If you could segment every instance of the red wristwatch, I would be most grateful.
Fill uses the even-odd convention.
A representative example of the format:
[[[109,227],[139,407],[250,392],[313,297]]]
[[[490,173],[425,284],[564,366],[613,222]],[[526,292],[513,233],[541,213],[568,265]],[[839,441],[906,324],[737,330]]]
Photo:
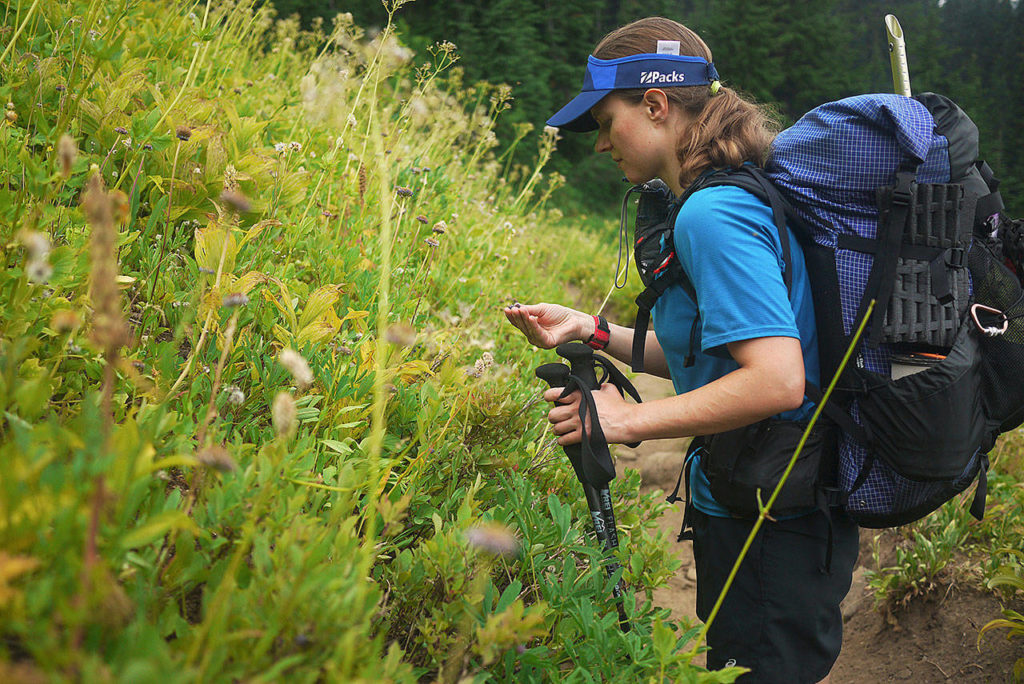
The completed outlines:
[[[586,342],[587,345],[596,350],[603,350],[608,346],[610,339],[610,329],[607,320],[602,316],[598,315],[594,315],[595,331]]]

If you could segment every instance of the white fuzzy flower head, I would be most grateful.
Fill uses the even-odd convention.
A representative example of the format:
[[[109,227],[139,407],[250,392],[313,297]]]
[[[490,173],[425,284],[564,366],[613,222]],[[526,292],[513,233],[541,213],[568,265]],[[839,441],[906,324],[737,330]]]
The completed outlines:
[[[347,118],[347,123],[350,128],[355,128],[358,124],[356,117],[350,112]]]
[[[237,470],[237,464],[224,447],[214,445],[204,448],[197,453],[197,460],[206,467],[222,472],[229,472]]]
[[[284,142],[279,142],[274,145],[275,151],[283,155],[287,150],[287,146]]]
[[[486,522],[477,525],[468,529],[465,534],[466,541],[472,546],[491,555],[507,557],[515,557],[519,552],[520,546],[517,538],[509,528],[498,523]]]
[[[26,276],[31,283],[38,284],[42,284],[48,281],[53,273],[53,268],[47,260],[43,259],[31,259],[26,267]]]
[[[314,378],[310,368],[306,360],[297,352],[290,348],[284,348],[279,355],[278,360],[292,375],[298,388],[303,389],[312,383]]]
[[[29,258],[35,260],[48,258],[51,248],[51,242],[48,234],[35,231],[23,231],[20,236],[20,240],[29,253]]]
[[[228,403],[234,405],[241,405],[245,400],[245,394],[237,385],[231,385],[226,388],[227,398]]]
[[[289,149],[298,152],[302,151],[302,143],[295,141],[293,141],[288,144]]]
[[[297,410],[294,400],[290,394],[286,392],[279,392],[274,398],[272,406],[272,424],[276,433],[280,436],[287,436],[292,434],[296,428]]]

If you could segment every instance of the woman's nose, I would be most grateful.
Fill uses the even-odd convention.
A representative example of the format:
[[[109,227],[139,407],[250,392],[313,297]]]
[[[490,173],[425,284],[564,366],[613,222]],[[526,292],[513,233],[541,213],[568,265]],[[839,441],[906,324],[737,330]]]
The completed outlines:
[[[602,153],[610,150],[611,148],[607,136],[603,133],[599,133],[596,140],[594,150],[598,153]]]

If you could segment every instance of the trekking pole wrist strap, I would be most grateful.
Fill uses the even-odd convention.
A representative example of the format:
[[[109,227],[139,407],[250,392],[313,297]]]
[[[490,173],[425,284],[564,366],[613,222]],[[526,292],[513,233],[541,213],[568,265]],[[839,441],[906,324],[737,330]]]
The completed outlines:
[[[608,346],[610,339],[610,328],[606,319],[600,315],[593,315],[595,327],[594,333],[586,341],[587,345],[596,350],[603,350]]]

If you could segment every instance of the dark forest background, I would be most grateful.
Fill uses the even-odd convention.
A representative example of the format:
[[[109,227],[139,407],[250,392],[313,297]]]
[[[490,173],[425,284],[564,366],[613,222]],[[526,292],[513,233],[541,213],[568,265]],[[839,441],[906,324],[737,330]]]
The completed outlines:
[[[605,32],[639,17],[659,14],[678,20],[697,31],[710,46],[723,81],[762,102],[775,104],[787,124],[821,102],[865,92],[892,92],[892,83],[883,19],[888,12],[897,15],[906,37],[913,92],[933,91],[951,96],[981,128],[982,154],[1003,181],[1002,193],[1014,215],[1024,214],[1024,79],[1024,2],[1005,0],[675,0],[417,0],[402,7],[397,15],[404,41],[423,55],[429,44],[446,39],[457,45],[467,82],[481,80],[513,86],[513,108],[502,115],[498,133],[503,143],[511,142],[514,124],[529,122],[536,137],[547,118],[579,90],[586,56]],[[551,167],[568,177],[568,185],[555,196],[564,209],[588,213],[609,210],[624,188],[611,161],[592,153],[593,135],[568,135],[561,141]],[[370,28],[383,25],[387,16],[379,0],[271,0],[281,16],[298,13],[306,24],[319,15],[328,21],[339,12],[352,12],[357,24]],[[529,138],[516,149],[524,163],[535,148]]]

